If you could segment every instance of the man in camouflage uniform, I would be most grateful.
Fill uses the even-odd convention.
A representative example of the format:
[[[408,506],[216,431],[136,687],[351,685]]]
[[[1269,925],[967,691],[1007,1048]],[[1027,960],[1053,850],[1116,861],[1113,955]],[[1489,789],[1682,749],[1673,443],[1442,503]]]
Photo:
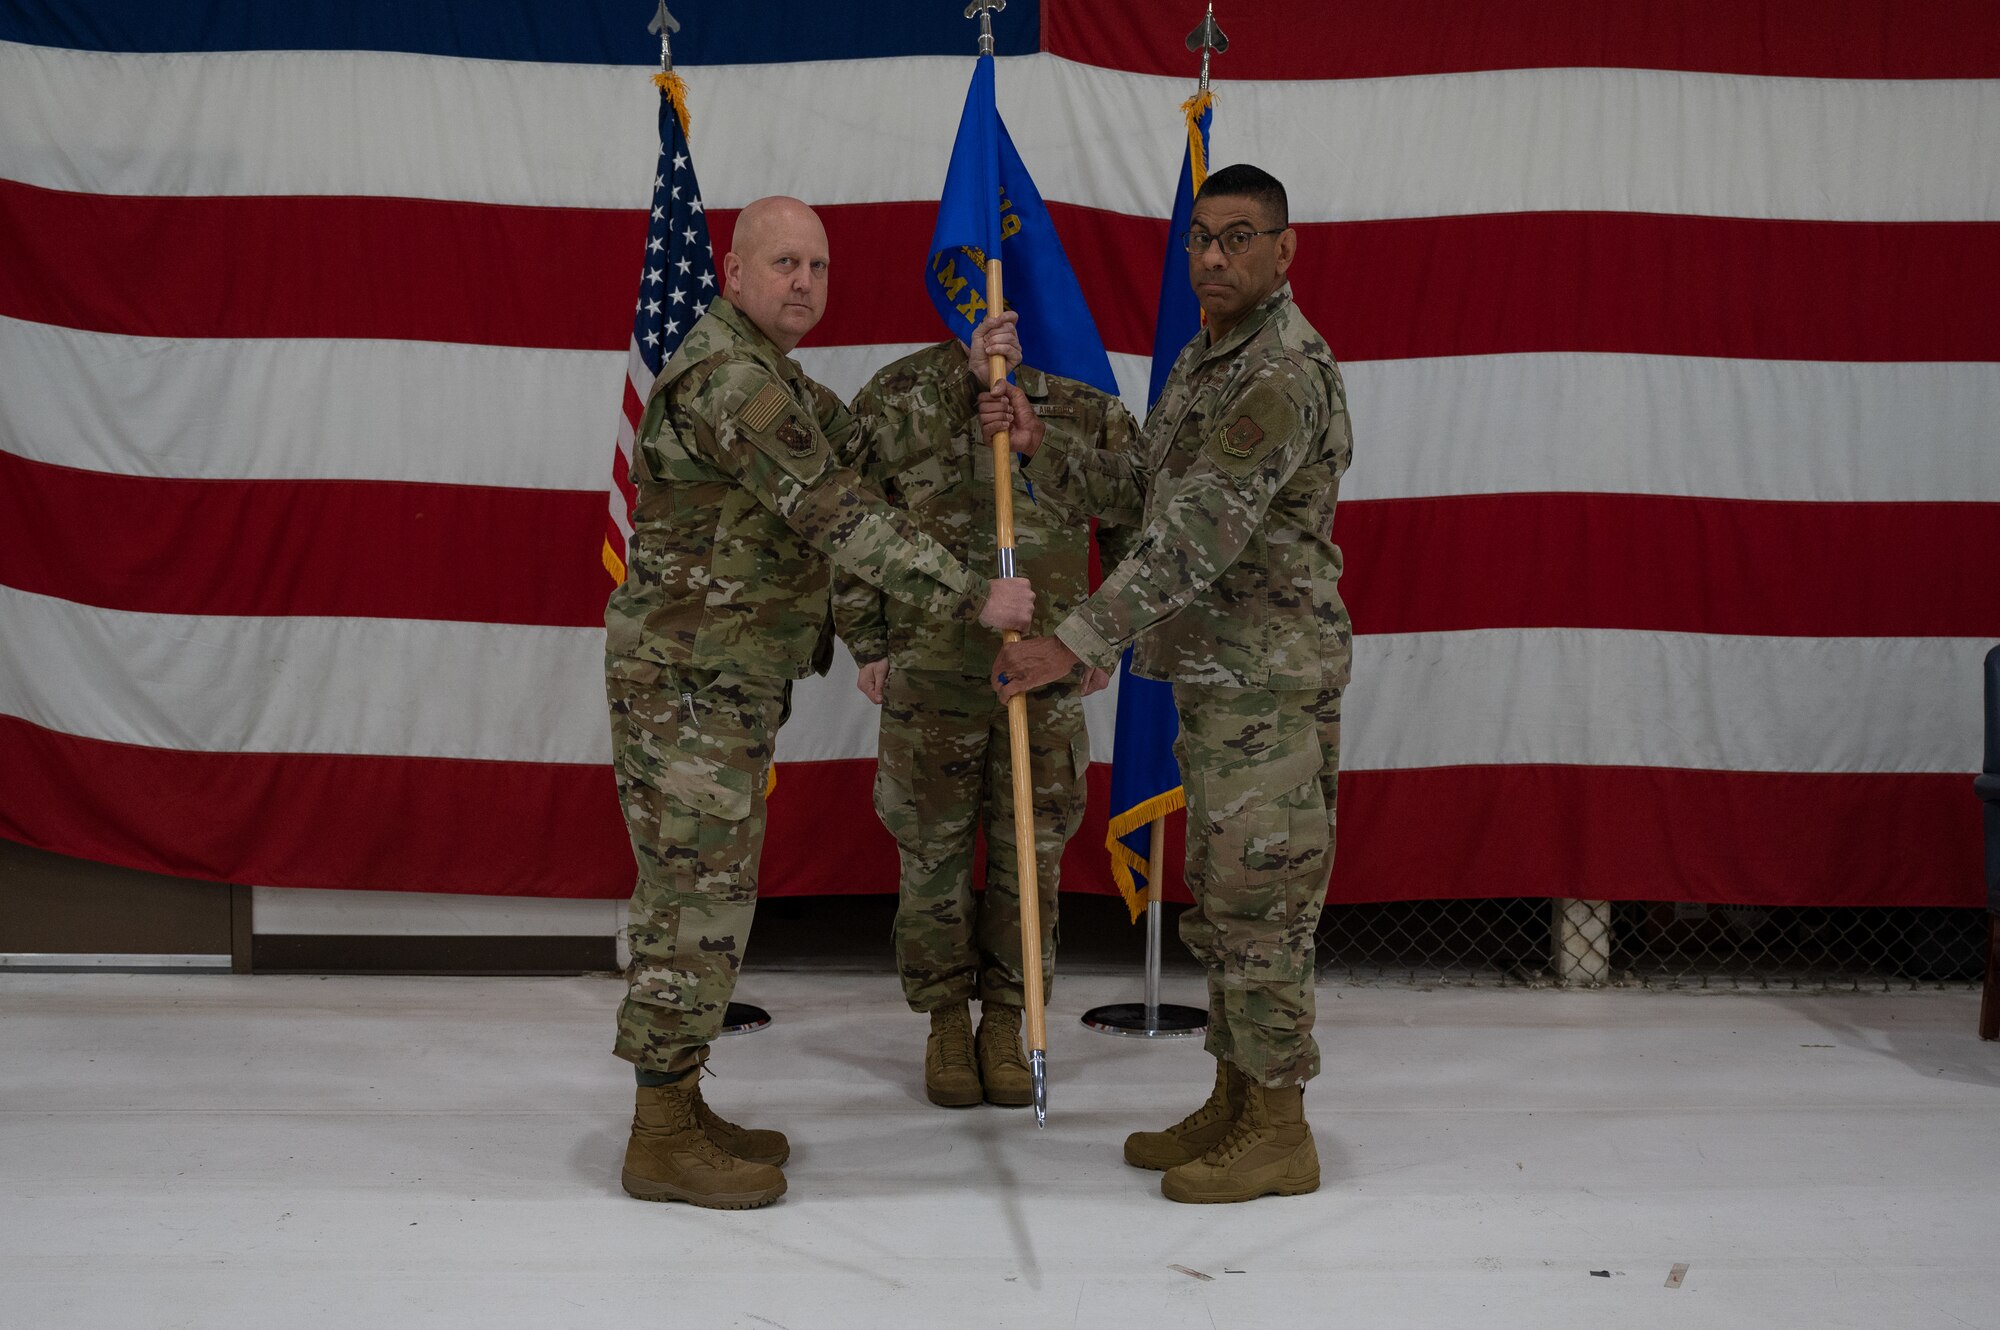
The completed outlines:
[[[786,355],[824,313],[828,259],[824,228],[805,204],[782,198],[757,201],[741,213],[724,266],[724,293],[701,316],[654,384],[635,444],[632,477],[638,491],[627,577],[607,604],[607,685],[618,786],[639,870],[627,927],[632,956],[614,1051],[637,1067],[637,1107],[621,1180],[632,1196],[733,1209],[765,1204],[782,1195],[788,1144],[780,1132],[744,1130],[719,1118],[702,1102],[699,1074],[733,988],[751,925],[773,739],[788,711],[792,682],[831,660],[830,560],[937,617],[1024,628],[1032,617],[1033,596],[1023,578],[987,583],[862,484],[849,465],[856,429],[845,408]]]
[[[995,663],[995,686],[1005,697],[1065,674],[1079,661],[1107,667],[1134,640],[1136,672],[1173,683],[1182,728],[1177,750],[1189,807],[1186,874],[1196,905],[1182,917],[1182,938],[1207,968],[1210,1049],[1219,1066],[1209,1102],[1166,1131],[1134,1133],[1124,1147],[1128,1163],[1164,1171],[1163,1194],[1178,1201],[1230,1201],[1315,1190],[1319,1160],[1302,1109],[1302,1085],[1319,1070],[1313,1027],[1313,943],[1332,856],[1341,692],[1349,679],[1352,630],[1337,588],[1342,556],[1330,537],[1338,480],[1352,456],[1343,382],[1326,344],[1296,309],[1284,280],[1297,246],[1281,184],[1255,167],[1235,166],[1209,176],[1197,198],[1187,239],[1191,278],[1208,325],[1180,354],[1133,457],[1079,449],[1040,426],[1018,396],[996,391],[981,400],[983,427],[1012,426],[1017,448],[1037,455],[1026,475],[1102,516],[1140,525],[1130,556],[1052,634],[1005,647]]]
[[[901,853],[900,898],[893,934],[903,989],[911,1008],[932,1018],[923,1071],[927,1097],[942,1106],[1028,1105],[1033,1087],[1019,1037],[1024,998],[1012,765],[1006,709],[995,701],[987,675],[1001,639],[989,629],[926,615],[890,598],[857,576],[836,574],[835,624],[861,666],[859,687],[882,711],[875,802]],[[989,352],[1020,363],[1013,311],[982,322],[970,347],[948,340],[889,364],[865,386],[852,405],[860,430],[859,471],[932,536],[974,569],[996,565],[994,460],[979,430],[976,401],[989,376]],[[1082,818],[1089,751],[1081,698],[1109,681],[1103,670],[1065,679],[1033,695],[1029,708],[1044,997],[1052,984],[1061,852]],[[1017,566],[1034,577],[1040,622],[1053,626],[1088,592],[1089,518],[1019,479],[1013,481]],[[1038,418],[1080,446],[1128,450],[1137,426],[1117,399],[1078,382],[1022,367],[1016,380]],[[986,890],[973,892],[974,842],[982,825],[986,836]],[[983,1004],[975,1039],[968,1004],[974,996]]]

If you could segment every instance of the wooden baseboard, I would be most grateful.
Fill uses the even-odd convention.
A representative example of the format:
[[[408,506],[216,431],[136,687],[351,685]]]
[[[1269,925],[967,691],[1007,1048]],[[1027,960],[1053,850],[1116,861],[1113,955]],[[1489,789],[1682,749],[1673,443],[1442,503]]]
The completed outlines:
[[[250,940],[250,969],[256,973],[515,975],[567,975],[613,971],[617,968],[615,940],[609,937],[565,936],[482,936],[287,934],[258,934]]]

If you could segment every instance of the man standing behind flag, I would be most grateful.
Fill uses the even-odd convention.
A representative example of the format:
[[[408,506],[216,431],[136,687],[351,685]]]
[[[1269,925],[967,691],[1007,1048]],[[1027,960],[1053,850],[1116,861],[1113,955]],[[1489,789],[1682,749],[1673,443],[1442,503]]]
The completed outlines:
[[[1208,324],[1181,352],[1133,457],[1077,449],[1042,425],[1019,390],[996,386],[980,403],[985,432],[1008,428],[1022,453],[1050,455],[1028,468],[1032,479],[1102,516],[1141,525],[1130,556],[1051,635],[1004,646],[994,665],[994,687],[1004,698],[1061,678],[1081,663],[1108,669],[1135,639],[1135,670],[1173,683],[1182,729],[1177,746],[1190,812],[1186,875],[1196,906],[1182,917],[1182,938],[1206,967],[1211,1012],[1207,1045],[1219,1065],[1209,1101],[1165,1132],[1136,1132],[1125,1144],[1128,1163],[1164,1171],[1162,1193],[1176,1201],[1213,1202],[1309,1192],[1319,1186],[1318,1156],[1302,1109],[1302,1086],[1320,1067],[1313,1028],[1313,942],[1332,855],[1341,693],[1350,675],[1351,627],[1337,588],[1342,556],[1330,538],[1338,481],[1352,455],[1344,388],[1331,352],[1294,306],[1285,277],[1297,250],[1283,185],[1257,167],[1232,166],[1207,177],[1184,239],[1191,281]]]
[[[607,604],[607,687],[619,788],[638,867],[628,932],[632,956],[614,1051],[637,1067],[637,1105],[621,1181],[634,1197],[735,1209],[767,1204],[782,1194],[788,1144],[780,1132],[744,1130],[718,1117],[704,1103],[698,1078],[735,983],[753,917],[772,746],[796,680],[830,662],[829,559],[932,615],[1019,630],[1032,620],[1033,594],[1024,578],[985,582],[860,482],[848,464],[855,423],[835,396],[805,376],[788,354],[824,314],[829,263],[826,235],[815,213],[798,200],[771,197],[743,209],[724,265],[724,294],[705,310],[653,385],[634,447],[635,507],[626,578]]]
[[[883,708],[876,793],[877,810],[898,843],[901,867],[895,943],[905,996],[914,1010],[931,1015],[924,1074],[927,1097],[943,1106],[1031,1104],[1034,1078],[1020,1045],[1025,992],[1019,853],[1029,851],[1036,870],[1042,1000],[1051,986],[1060,858],[1081,816],[1088,746],[1080,698],[1107,681],[1102,671],[1049,688],[1031,703],[1028,745],[1035,845],[1018,847],[1008,718],[985,685],[996,637],[913,615],[851,579],[835,601],[839,629],[862,666],[859,687]],[[929,532],[974,567],[997,561],[995,462],[976,425],[976,405],[994,353],[1018,368],[1025,341],[1037,367],[1018,376],[1033,409],[1084,448],[1125,449],[1137,430],[1118,400],[1108,358],[1046,208],[996,109],[993,56],[984,53],[974,66],[926,263],[926,284],[941,320],[957,336],[886,367],[856,398],[862,469]],[[1015,553],[1058,620],[1087,590],[1089,519],[1068,506],[1054,505],[1012,476]],[[986,309],[987,259],[1001,258],[1010,277],[1007,311]],[[986,834],[987,890],[974,894],[973,843],[983,821]],[[983,1004],[976,1039],[968,1005],[974,996]]]
[[[1027,1106],[1032,1100],[1031,1072],[1021,1050],[1023,968],[1008,722],[986,679],[1000,641],[998,634],[917,613],[844,571],[836,576],[836,627],[861,666],[858,686],[882,710],[875,798],[878,813],[898,844],[901,869],[894,942],[903,991],[912,1010],[931,1016],[923,1078],[928,1099],[941,1106]],[[970,567],[992,566],[996,550],[992,451],[981,439],[976,408],[994,351],[1019,364],[1012,310],[982,321],[971,346],[950,339],[889,364],[864,387],[852,405],[860,430],[857,469]],[[1045,996],[1052,985],[1060,857],[1081,818],[1090,748],[1080,700],[1109,681],[1094,669],[1083,683],[1064,678],[1031,698],[1031,759]],[[1015,534],[1022,568],[1034,575],[1040,623],[1054,625],[1087,595],[1090,533],[1087,517],[1015,483]],[[1040,418],[1084,448],[1130,449],[1137,425],[1117,398],[1070,379],[1023,367],[1016,379]],[[973,891],[974,843],[983,826],[987,846],[985,891]],[[976,1040],[968,1003],[982,1002]]]

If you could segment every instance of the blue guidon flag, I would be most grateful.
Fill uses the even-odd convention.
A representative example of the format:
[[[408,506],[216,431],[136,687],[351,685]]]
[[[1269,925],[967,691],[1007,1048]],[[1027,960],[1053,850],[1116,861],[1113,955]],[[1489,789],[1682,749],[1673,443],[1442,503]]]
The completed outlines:
[[[986,258],[996,255],[1003,261],[1005,301],[1020,315],[1019,334],[1026,361],[1038,370],[1082,382],[1116,396],[1118,387],[1094,321],[1037,188],[1012,143],[996,106],[994,58],[980,55],[969,88],[940,203],[926,271],[926,287],[939,314],[956,337],[967,343],[986,312]]]
[[[1178,733],[1178,718],[1170,684],[1133,675],[1129,648],[1120,663],[1107,842],[1114,879],[1136,918],[1144,907],[1151,823],[1185,807],[1185,795],[1173,747]],[[1188,143],[1169,225],[1169,242],[1163,267],[1151,365],[1148,408],[1156,402],[1182,348],[1201,330],[1202,316],[1189,280],[1186,256],[1175,240],[1189,228],[1194,198],[1206,176],[1206,159],[1212,113],[1212,95],[1204,91],[1183,105],[1188,127]]]

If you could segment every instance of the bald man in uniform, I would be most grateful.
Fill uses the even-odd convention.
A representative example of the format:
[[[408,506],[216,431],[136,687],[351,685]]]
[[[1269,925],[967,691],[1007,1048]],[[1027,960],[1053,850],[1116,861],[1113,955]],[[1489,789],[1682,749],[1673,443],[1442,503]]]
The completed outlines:
[[[700,317],[654,383],[636,440],[631,477],[637,490],[627,577],[607,604],[607,689],[619,792],[639,870],[627,924],[631,958],[614,1052],[635,1065],[639,1090],[621,1181],[631,1196],[730,1210],[766,1205],[783,1194],[789,1145],[781,1132],[739,1128],[705,1104],[699,1078],[735,983],[752,922],[772,749],[796,679],[825,671],[831,658],[830,573],[835,564],[900,601],[937,618],[1022,630],[1032,618],[1034,596],[1026,580],[978,577],[862,482],[851,466],[857,428],[843,404],[788,357],[825,311],[830,263],[825,231],[814,211],[795,199],[772,197],[744,208],[723,263],[723,294]]]

